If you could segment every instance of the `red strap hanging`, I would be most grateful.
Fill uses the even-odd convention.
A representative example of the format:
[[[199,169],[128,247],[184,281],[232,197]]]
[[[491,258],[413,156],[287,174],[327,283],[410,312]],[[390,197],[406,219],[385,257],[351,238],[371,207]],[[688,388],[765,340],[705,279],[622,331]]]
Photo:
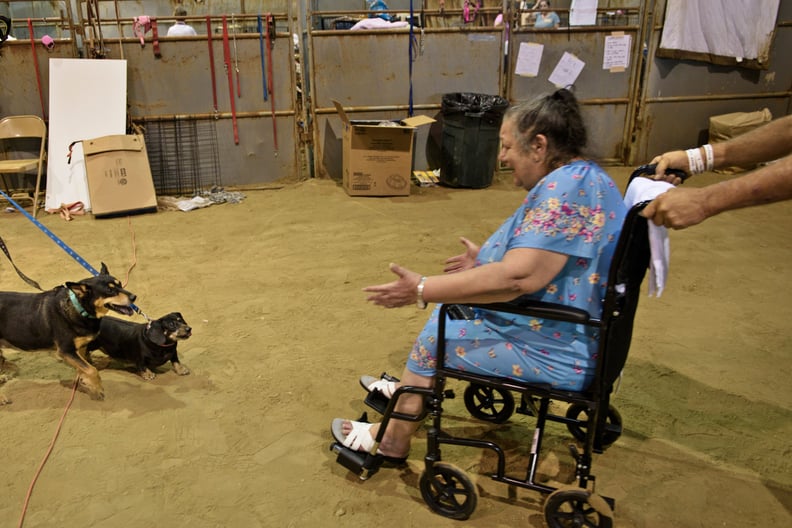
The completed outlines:
[[[228,79],[230,100],[234,138],[235,144],[239,144],[239,138],[235,104],[233,80],[233,74],[231,64],[231,57],[227,21],[226,15],[223,15],[222,19],[223,39],[224,63]]]
[[[160,47],[159,49],[158,31],[156,17],[151,17],[152,38],[153,42],[152,43],[154,56],[157,58],[161,58]]]

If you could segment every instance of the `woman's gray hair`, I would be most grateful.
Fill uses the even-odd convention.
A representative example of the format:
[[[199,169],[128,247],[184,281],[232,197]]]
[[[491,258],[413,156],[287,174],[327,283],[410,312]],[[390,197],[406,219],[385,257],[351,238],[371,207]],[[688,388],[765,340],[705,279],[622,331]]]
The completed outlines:
[[[529,152],[533,140],[538,133],[544,135],[548,141],[549,167],[554,168],[582,155],[587,143],[587,132],[580,112],[580,108],[574,94],[566,87],[551,93],[542,95],[530,101],[511,106],[504,114],[504,121],[511,120],[515,125],[514,129],[518,147],[523,152]]]

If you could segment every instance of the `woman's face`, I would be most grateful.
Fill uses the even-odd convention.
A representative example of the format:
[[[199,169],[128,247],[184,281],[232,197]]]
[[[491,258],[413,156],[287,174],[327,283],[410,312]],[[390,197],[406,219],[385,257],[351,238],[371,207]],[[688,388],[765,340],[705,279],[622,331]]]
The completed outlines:
[[[507,119],[502,124],[500,131],[501,148],[498,156],[500,161],[513,170],[514,184],[526,190],[533,188],[549,171],[546,166],[547,150],[547,142],[545,136],[540,134],[535,137],[531,144],[529,152],[523,152],[518,145],[514,121],[513,119]]]

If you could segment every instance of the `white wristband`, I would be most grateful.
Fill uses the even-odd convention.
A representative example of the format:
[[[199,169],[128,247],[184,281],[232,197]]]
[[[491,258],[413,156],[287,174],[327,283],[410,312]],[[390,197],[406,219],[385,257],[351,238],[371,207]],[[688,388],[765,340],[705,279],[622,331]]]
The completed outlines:
[[[423,292],[425,283],[427,279],[427,276],[422,276],[417,286],[417,293],[416,306],[420,309],[426,309],[427,305],[423,298]]]
[[[705,152],[706,162],[706,170],[711,172],[714,168],[714,155],[713,148],[711,144],[704,144],[703,147]]]
[[[692,174],[698,174],[704,172],[704,162],[699,147],[694,149],[689,149],[685,151],[688,158],[689,165],[689,169]]]

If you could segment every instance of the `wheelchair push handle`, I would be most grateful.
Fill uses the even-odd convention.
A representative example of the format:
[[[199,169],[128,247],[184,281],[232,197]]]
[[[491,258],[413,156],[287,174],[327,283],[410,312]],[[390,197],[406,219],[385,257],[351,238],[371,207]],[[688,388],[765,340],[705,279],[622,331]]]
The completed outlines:
[[[650,176],[654,175],[657,165],[656,163],[652,164],[645,164],[638,167],[634,170],[629,179],[630,183],[635,177],[646,176]],[[689,176],[686,172],[680,169],[668,168],[664,171],[667,175],[671,175],[679,178],[683,183]]]

